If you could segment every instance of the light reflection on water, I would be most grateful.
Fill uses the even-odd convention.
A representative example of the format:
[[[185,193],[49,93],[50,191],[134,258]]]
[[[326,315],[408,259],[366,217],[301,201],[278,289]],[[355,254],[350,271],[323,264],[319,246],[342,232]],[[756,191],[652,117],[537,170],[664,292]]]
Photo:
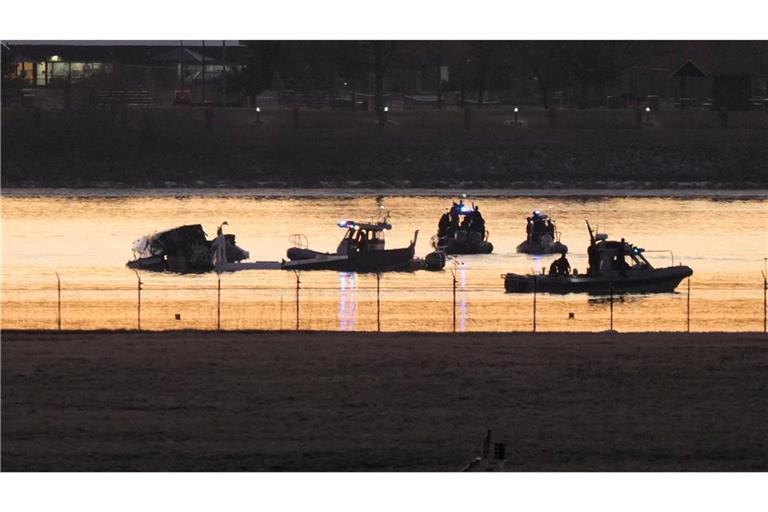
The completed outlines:
[[[210,235],[224,219],[242,247],[250,250],[252,260],[275,261],[285,257],[290,233],[307,234],[311,249],[334,251],[343,233],[335,224],[338,219],[372,220],[389,210],[393,229],[387,233],[387,247],[404,247],[418,228],[417,255],[426,254],[440,214],[451,204],[451,196],[356,196],[284,197],[246,196],[241,192],[223,192],[219,195],[100,196],[2,196],[2,328],[56,328],[56,271],[62,277],[62,315],[64,328],[133,328],[136,324],[136,276],[123,265],[130,257],[130,243],[143,234],[184,224],[201,223]],[[525,218],[534,208],[547,208],[556,220],[573,269],[585,270],[587,237],[584,219],[589,218],[612,238],[622,237],[646,249],[673,250],[675,262],[693,266],[691,313],[693,330],[762,330],[762,271],[768,248],[768,201],[759,198],[729,200],[650,198],[487,197],[479,200],[495,250],[491,255],[458,257],[457,331],[531,329],[531,296],[504,294],[500,274],[511,271],[524,273],[548,267],[552,257],[517,255],[514,248],[525,236]],[[301,274],[300,323],[304,329],[376,330],[376,276],[323,272]],[[280,271],[250,271],[222,275],[222,327],[276,329],[295,327],[295,275]],[[452,279],[449,267],[443,273],[388,273],[381,278],[381,321],[383,330],[451,331],[452,327]],[[142,327],[153,329],[216,327],[216,278],[213,274],[185,275],[142,273]],[[614,304],[614,327],[619,330],[680,330],[686,327],[685,281],[675,294],[625,297]],[[543,330],[607,330],[609,305],[582,295],[538,296],[537,328]],[[670,265],[669,255],[654,252],[649,259],[658,266]]]

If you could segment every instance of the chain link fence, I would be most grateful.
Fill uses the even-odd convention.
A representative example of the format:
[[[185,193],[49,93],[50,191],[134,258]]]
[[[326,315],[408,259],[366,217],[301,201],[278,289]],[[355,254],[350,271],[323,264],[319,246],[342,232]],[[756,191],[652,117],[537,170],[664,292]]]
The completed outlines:
[[[725,298],[690,279],[682,283],[676,294],[597,296],[505,293],[502,286],[473,286],[447,272],[423,287],[402,284],[407,280],[372,274],[340,274],[339,285],[330,285],[311,274],[285,272],[279,284],[261,285],[237,284],[233,275],[198,276],[194,285],[167,280],[163,282],[139,273],[133,283],[94,284],[73,282],[53,274],[50,287],[3,286],[2,329],[126,329],[167,330],[172,329],[239,330],[422,331],[426,332],[539,331],[587,332],[592,331],[766,331],[766,279],[736,290]]]

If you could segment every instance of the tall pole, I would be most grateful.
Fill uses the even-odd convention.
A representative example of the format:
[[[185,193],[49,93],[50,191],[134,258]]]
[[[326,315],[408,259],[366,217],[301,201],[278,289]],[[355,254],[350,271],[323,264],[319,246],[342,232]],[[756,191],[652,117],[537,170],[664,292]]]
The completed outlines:
[[[298,331],[300,327],[300,301],[299,303],[300,278],[299,271],[295,271],[296,279],[296,330]]]
[[[57,286],[58,298],[57,302],[58,306],[58,330],[61,331],[61,283],[59,275],[56,271],[55,274],[57,278]]]
[[[137,277],[137,327],[138,331],[141,331],[141,289],[142,284],[139,273],[135,269],[134,271]]]
[[[377,272],[376,274],[377,288],[377,332],[381,332],[380,311],[380,283],[381,273]]]
[[[281,294],[280,301],[280,331],[284,330],[283,329],[283,297]]]
[[[202,101],[204,105],[206,98],[206,75],[205,52],[205,42],[206,41],[202,40],[202,58],[201,62],[202,72]]]
[[[227,107],[227,100],[226,77],[226,40],[222,40],[222,71],[221,75],[222,79],[223,104],[222,106]]]
[[[180,88],[182,91],[185,87],[185,78],[184,59],[183,44],[183,40],[180,40],[179,51],[179,60],[180,82]]]
[[[217,284],[217,331],[221,331],[221,326],[220,322],[221,318],[221,278],[219,273],[218,275]]]

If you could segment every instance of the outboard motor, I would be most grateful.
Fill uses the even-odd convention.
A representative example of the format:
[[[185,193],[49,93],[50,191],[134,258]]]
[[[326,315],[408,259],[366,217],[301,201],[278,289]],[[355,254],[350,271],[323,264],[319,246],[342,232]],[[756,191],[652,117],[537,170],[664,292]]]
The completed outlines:
[[[444,268],[446,261],[446,257],[444,252],[440,251],[433,251],[425,256],[424,261],[426,270],[434,271],[441,270]]]

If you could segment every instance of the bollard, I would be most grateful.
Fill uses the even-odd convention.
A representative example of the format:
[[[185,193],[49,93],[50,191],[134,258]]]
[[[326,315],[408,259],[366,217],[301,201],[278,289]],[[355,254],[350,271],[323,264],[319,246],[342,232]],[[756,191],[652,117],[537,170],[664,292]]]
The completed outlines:
[[[488,429],[485,437],[483,441],[482,450],[481,454],[482,458],[487,458],[490,454],[490,450],[492,435],[492,430]]]
[[[498,443],[494,443],[494,459],[499,460],[506,460],[506,448],[505,443],[496,442]]]
[[[57,304],[58,314],[57,316],[58,330],[61,331],[61,283],[59,273],[55,272],[57,279],[57,291],[58,295]]]
[[[221,278],[219,273],[217,278],[217,331],[221,331],[221,322],[220,324],[221,316]]]

